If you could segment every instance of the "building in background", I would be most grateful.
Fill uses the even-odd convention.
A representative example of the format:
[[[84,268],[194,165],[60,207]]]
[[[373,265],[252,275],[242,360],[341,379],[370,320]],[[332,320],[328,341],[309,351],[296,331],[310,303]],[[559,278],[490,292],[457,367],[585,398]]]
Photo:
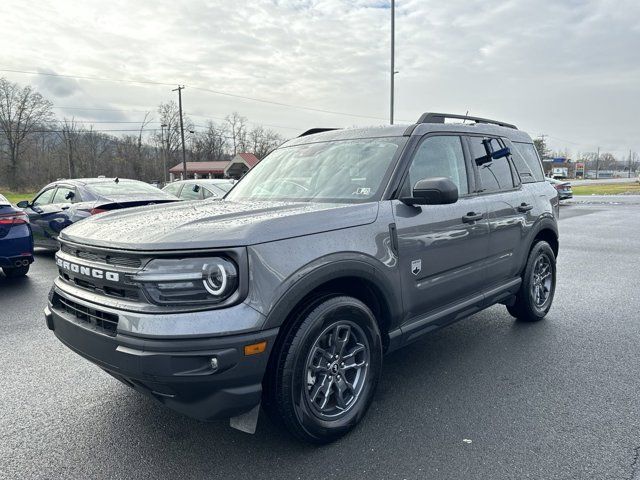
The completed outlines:
[[[239,153],[233,157],[225,169],[224,174],[225,178],[230,178],[239,179],[248,171],[256,165],[260,160],[254,155],[250,153]]]
[[[197,162],[186,162],[187,179],[210,178],[229,178],[238,179],[257,164],[259,160],[256,156],[250,153],[239,153],[230,160],[209,161]],[[184,180],[183,169],[183,163],[179,163],[169,169],[170,181],[180,180]]]

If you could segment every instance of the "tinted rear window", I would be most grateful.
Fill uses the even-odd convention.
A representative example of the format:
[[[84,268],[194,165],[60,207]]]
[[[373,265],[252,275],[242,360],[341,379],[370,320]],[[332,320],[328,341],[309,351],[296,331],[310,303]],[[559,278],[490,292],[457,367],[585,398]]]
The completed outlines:
[[[520,176],[522,183],[528,183],[544,181],[544,175],[540,161],[536,150],[534,144],[514,142],[515,150],[512,154],[513,161]]]
[[[472,157],[477,166],[480,177],[482,192],[486,193],[504,191],[509,190],[514,188],[514,177],[512,173],[510,164],[506,157],[501,158],[477,165],[477,161],[488,155],[485,147],[483,143],[488,138],[484,137],[468,137]],[[490,138],[492,151],[496,151],[503,148],[498,139],[494,138]]]
[[[87,188],[97,194],[103,196],[121,195],[140,194],[148,193],[146,194],[160,193],[159,189],[143,182],[130,182],[121,181],[117,183],[113,181],[102,183],[96,183],[88,185]]]

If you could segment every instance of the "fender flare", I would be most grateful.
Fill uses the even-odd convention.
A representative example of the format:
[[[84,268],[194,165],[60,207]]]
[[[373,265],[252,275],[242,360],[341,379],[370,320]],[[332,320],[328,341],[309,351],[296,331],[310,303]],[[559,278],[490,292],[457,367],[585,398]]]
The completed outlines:
[[[522,272],[527,261],[529,252],[533,246],[534,241],[541,231],[545,230],[549,230],[553,232],[557,240],[559,241],[559,233],[556,218],[551,214],[546,214],[535,223],[531,230],[530,236],[527,240],[528,244],[527,252],[527,256],[523,257],[523,258],[519,267],[519,271]]]
[[[396,327],[402,314],[402,301],[399,288],[394,286],[389,274],[382,270],[389,268],[379,264],[380,262],[369,256],[361,254],[333,254],[315,260],[295,272],[285,280],[285,289],[268,313],[263,328],[268,329],[281,326],[294,308],[305,296],[325,283],[342,278],[356,277],[368,282],[374,286],[388,310],[389,317],[387,325],[391,329]]]

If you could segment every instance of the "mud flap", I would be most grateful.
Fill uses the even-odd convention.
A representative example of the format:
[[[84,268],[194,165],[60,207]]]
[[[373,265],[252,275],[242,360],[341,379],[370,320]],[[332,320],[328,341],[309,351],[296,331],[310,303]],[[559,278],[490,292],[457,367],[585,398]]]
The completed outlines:
[[[250,411],[240,415],[230,418],[230,426],[233,428],[249,434],[254,434],[256,430],[260,411],[261,402],[252,409]]]

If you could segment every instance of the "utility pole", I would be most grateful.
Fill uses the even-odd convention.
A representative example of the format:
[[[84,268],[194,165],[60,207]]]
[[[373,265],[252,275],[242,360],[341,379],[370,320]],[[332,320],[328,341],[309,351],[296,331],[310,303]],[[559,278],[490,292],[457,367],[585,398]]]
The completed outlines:
[[[597,150],[596,165],[596,181],[599,177],[599,162],[600,152],[600,148],[599,146]]]
[[[628,170],[628,178],[631,178],[631,173],[632,155],[632,150],[630,149],[629,153]]]
[[[181,90],[186,87],[180,85],[176,88],[171,91],[178,91],[179,99],[179,111],[180,119],[181,139],[182,147],[183,169],[183,180],[187,180],[186,156],[185,142],[183,121],[183,117],[181,95]]]
[[[167,181],[167,152],[165,149],[165,144],[164,129],[169,126],[166,124],[161,124],[161,148],[163,160],[163,176],[164,182],[166,185]],[[167,150],[168,148],[168,140],[167,142]]]
[[[391,0],[391,54],[390,77],[390,125],[394,125],[394,88],[395,66],[395,0]]]

